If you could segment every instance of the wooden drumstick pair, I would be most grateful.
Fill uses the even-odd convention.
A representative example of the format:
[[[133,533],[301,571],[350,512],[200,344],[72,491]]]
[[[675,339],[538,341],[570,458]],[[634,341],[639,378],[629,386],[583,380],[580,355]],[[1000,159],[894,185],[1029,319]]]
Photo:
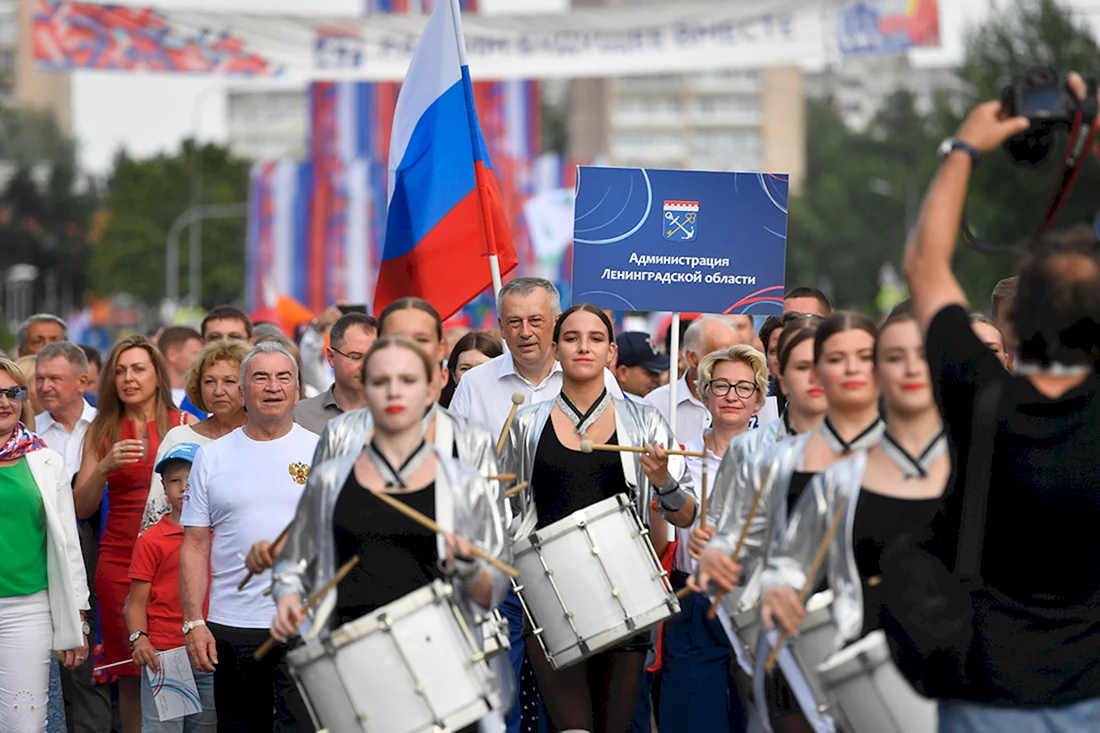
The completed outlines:
[[[818,548],[812,563],[808,571],[805,582],[798,596],[800,606],[805,607],[805,603],[813,588],[815,579],[827,556],[829,546],[845,515],[848,500],[846,496],[840,503],[822,542]],[[773,647],[765,665],[765,671],[769,673],[773,671],[779,654],[785,644],[789,634],[784,629]]]

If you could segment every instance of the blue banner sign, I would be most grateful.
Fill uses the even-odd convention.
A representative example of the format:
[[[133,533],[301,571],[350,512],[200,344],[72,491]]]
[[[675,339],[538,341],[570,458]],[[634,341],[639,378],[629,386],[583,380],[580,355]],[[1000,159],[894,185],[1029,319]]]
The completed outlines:
[[[573,303],[589,302],[606,309],[765,315],[781,314],[785,271],[788,187],[787,175],[593,167],[581,167],[578,172],[574,220]]]

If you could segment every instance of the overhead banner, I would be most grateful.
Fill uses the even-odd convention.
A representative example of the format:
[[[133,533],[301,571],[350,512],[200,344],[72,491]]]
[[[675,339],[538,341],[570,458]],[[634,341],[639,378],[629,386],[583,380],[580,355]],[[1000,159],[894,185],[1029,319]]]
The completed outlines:
[[[574,218],[573,303],[590,302],[604,309],[626,310],[777,315],[782,312],[786,246],[788,183],[787,175],[619,168],[579,167]]]
[[[910,48],[939,46],[939,0],[725,0],[706,2],[672,2],[658,6],[578,9],[562,14],[509,16],[465,14],[463,20],[471,74],[476,79],[607,77],[800,64],[806,58],[832,59],[855,54],[904,52]],[[105,5],[65,0],[34,0],[33,50],[38,67],[52,70],[91,69],[137,72],[194,73],[268,77],[289,74],[317,79],[381,81],[402,80],[427,18],[423,16],[381,14],[352,18],[176,11],[129,5]]]

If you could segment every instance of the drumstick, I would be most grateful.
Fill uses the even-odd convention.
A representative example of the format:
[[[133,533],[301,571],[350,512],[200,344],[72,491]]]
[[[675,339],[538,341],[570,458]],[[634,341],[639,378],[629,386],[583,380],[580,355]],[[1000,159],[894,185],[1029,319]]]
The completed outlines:
[[[523,482],[516,485],[507,491],[505,495],[506,498],[510,498],[518,494],[524,490],[529,485],[528,482]]]
[[[435,522],[416,510],[386,493],[372,490],[371,493],[390,506],[427,529],[435,533],[442,533],[442,529]],[[518,578],[520,574],[517,570],[485,552],[476,546],[471,544],[472,554],[484,560],[511,577]]]
[[[497,443],[497,450],[498,454],[502,451],[513,420],[520,405],[524,402],[525,398],[523,394],[517,392],[512,394],[512,406],[508,417],[505,423]]]
[[[829,546],[845,514],[847,503],[847,496],[840,503],[823,540],[817,551],[810,568],[805,583],[799,594],[799,604],[804,607],[807,598],[812,590],[815,578],[825,560]],[[765,664],[765,671],[770,673],[774,669],[778,655],[785,643],[788,636],[787,631],[782,631]]]
[[[293,521],[285,527],[272,544],[272,550],[275,551],[279,544],[285,540],[293,524]],[[247,585],[254,575],[250,570],[243,580],[239,584],[237,588],[238,592],[243,591],[244,587]]]
[[[755,494],[754,501],[746,518],[745,522],[734,549],[730,557],[735,561],[739,555],[747,539],[750,529],[752,520],[757,512],[763,496],[767,488],[770,484],[770,476],[769,479],[762,482],[760,487]],[[707,615],[710,620],[716,618],[717,613],[721,599],[725,593],[723,589],[718,589]]]
[[[359,563],[360,559],[358,555],[355,555],[339,568],[333,577],[326,583],[312,596],[308,600],[302,610],[308,612],[333,588]],[[259,661],[280,642],[272,636],[254,653],[254,660]]]
[[[646,449],[642,447],[601,444],[594,443],[589,440],[582,440],[580,446],[581,453],[589,453],[596,451],[623,452],[646,453]],[[668,449],[665,454],[690,457],[705,458],[705,452],[696,452],[692,451]]]
[[[489,475],[484,478],[489,481],[498,481],[509,482],[513,481],[518,477],[514,474],[498,474],[496,475]]]

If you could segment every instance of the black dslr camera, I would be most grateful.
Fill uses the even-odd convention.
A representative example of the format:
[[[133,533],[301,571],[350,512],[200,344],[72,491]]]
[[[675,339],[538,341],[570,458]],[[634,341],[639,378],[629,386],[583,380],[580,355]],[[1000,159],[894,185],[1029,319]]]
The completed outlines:
[[[1013,78],[1002,91],[1001,102],[1008,115],[1027,117],[1032,123],[1030,129],[1005,143],[1005,149],[1017,163],[1034,165],[1043,160],[1050,151],[1053,134],[1060,129],[1070,132],[1078,112],[1089,112],[1082,107],[1092,104],[1090,119],[1096,115],[1095,94],[1079,101],[1068,86],[1066,78],[1051,67],[1037,67]],[[1095,81],[1089,83],[1090,89],[1095,90]]]

